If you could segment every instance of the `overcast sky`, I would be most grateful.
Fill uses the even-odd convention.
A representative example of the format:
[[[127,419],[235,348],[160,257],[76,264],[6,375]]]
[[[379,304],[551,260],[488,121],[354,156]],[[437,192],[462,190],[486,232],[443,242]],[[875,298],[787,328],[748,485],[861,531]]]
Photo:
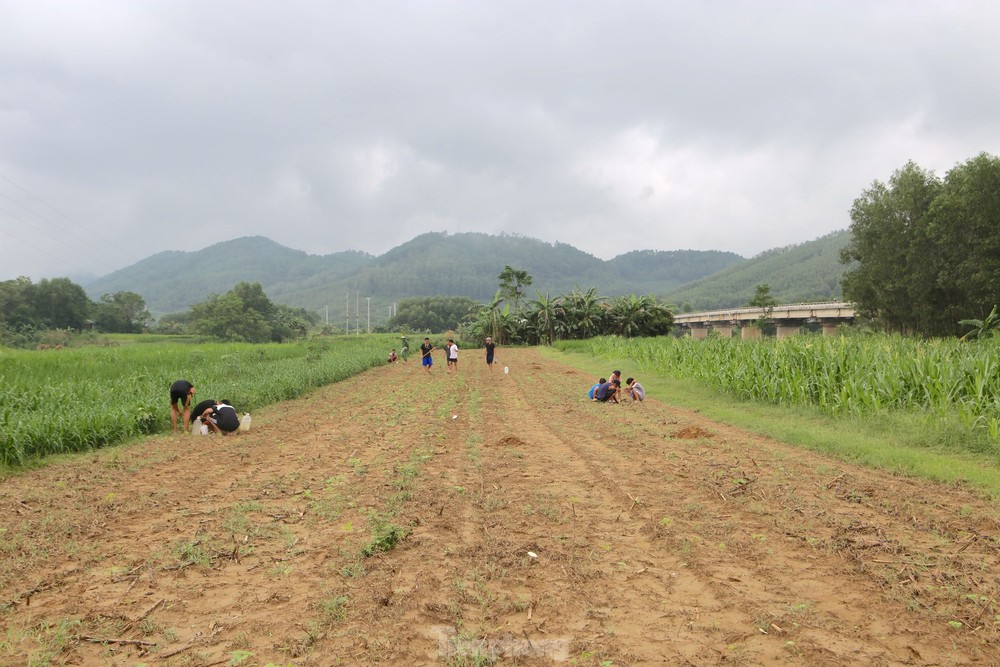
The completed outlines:
[[[991,1],[768,1],[421,0],[336,2],[171,0],[0,0],[0,278],[102,275],[164,250],[191,250],[240,236],[260,235],[315,255],[354,249],[377,255],[427,231],[506,233],[567,243],[606,260],[633,249],[719,249],[750,256],[770,248],[808,241],[850,226],[849,207],[864,188],[911,161],[941,174],[981,152],[1000,154],[1000,2]]]

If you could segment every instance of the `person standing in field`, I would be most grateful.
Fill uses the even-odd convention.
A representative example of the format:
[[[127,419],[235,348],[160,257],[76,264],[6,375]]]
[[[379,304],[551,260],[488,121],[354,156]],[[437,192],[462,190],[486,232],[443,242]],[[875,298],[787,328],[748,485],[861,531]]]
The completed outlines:
[[[178,428],[178,416],[183,414],[183,432],[187,432],[190,422],[190,403],[192,398],[195,393],[195,388],[193,384],[186,380],[181,379],[174,382],[170,388],[171,419],[173,431],[176,435]]]
[[[408,362],[409,350],[408,340],[406,336],[401,336],[401,346],[400,355],[403,361]]]
[[[421,362],[424,369],[429,372],[433,364],[433,360],[431,354],[435,347],[430,343],[429,338],[425,338],[420,347],[421,355]]]
[[[491,337],[487,336],[485,340],[485,359],[491,373],[493,370],[495,350],[495,345]]]
[[[449,371],[457,372],[458,356],[458,347],[453,339],[448,339],[447,346],[447,367]]]

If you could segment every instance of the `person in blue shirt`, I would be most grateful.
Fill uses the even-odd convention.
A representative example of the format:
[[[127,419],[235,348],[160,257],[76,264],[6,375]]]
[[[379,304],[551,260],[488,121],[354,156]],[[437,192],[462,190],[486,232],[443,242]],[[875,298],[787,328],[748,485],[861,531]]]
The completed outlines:
[[[618,386],[612,381],[608,381],[601,384],[597,389],[595,393],[596,401],[608,403],[618,403]]]
[[[600,378],[598,382],[589,389],[588,394],[588,398],[592,400],[597,400],[596,393],[601,384],[602,384],[608,381],[604,378]]]

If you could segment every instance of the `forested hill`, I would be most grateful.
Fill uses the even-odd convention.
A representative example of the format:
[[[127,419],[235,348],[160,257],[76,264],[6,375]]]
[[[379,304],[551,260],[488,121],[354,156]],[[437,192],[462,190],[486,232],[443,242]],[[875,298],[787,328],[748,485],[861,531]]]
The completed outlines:
[[[157,315],[181,311],[212,293],[223,294],[240,281],[259,282],[271,300],[324,313],[328,306],[331,319],[342,317],[347,293],[360,297],[362,307],[368,307],[364,297],[371,297],[372,321],[381,321],[391,303],[410,296],[465,296],[487,302],[497,291],[499,274],[506,264],[527,271],[534,279],[527,293],[533,298],[536,291],[560,294],[579,286],[585,289],[595,287],[601,295],[632,294],[663,294],[687,282],[707,276],[746,260],[733,253],[714,251],[636,251],[605,261],[562,243],[551,244],[525,237],[474,233],[426,233],[377,257],[359,252],[345,252],[322,256],[292,250],[263,237],[247,237],[224,242],[194,252],[162,252],[83,286],[93,298],[120,291],[134,291],[143,296],[150,311]]]
[[[667,291],[667,301],[679,307],[696,311],[742,306],[753,298],[756,285],[765,284],[771,286],[771,295],[780,303],[796,303],[842,299],[841,278],[848,267],[840,263],[840,252],[852,238],[849,230],[841,230],[807,243],[769,250],[748,260],[734,264],[710,276]]]

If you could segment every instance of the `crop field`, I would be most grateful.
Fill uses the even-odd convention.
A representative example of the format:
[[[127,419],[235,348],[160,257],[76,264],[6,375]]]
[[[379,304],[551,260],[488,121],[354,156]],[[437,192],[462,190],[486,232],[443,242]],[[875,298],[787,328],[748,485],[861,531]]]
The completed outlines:
[[[133,345],[38,351],[0,349],[0,465],[17,465],[36,457],[90,449],[169,429],[168,389],[171,383],[183,377],[196,384],[197,398],[230,399],[238,409],[247,411],[301,395],[304,391],[349,377],[384,361],[389,342],[385,337],[344,337],[299,344],[267,345],[205,343]]]
[[[228,437],[157,434],[9,476],[0,481],[0,665],[200,666],[411,665],[997,665],[1000,652],[1000,529],[996,504],[967,486],[938,484],[853,465],[723,424],[652,396],[641,404],[604,405],[585,399],[595,369],[589,356],[499,349],[499,367],[490,373],[476,350],[463,350],[458,371],[449,375],[439,357],[429,374],[413,362],[379,366],[289,401],[255,409],[252,431]]]
[[[870,335],[829,337],[807,336],[749,341],[727,338],[696,340],[688,338],[628,339],[608,337],[561,344],[564,349],[583,350],[606,357],[634,359],[650,372],[672,377],[694,379],[743,399],[788,405],[810,405],[832,415],[866,415],[891,411],[913,411],[926,414],[936,421],[954,419],[969,431],[968,447],[1000,455],[1000,339],[966,343],[955,340],[922,340],[896,336]]]

